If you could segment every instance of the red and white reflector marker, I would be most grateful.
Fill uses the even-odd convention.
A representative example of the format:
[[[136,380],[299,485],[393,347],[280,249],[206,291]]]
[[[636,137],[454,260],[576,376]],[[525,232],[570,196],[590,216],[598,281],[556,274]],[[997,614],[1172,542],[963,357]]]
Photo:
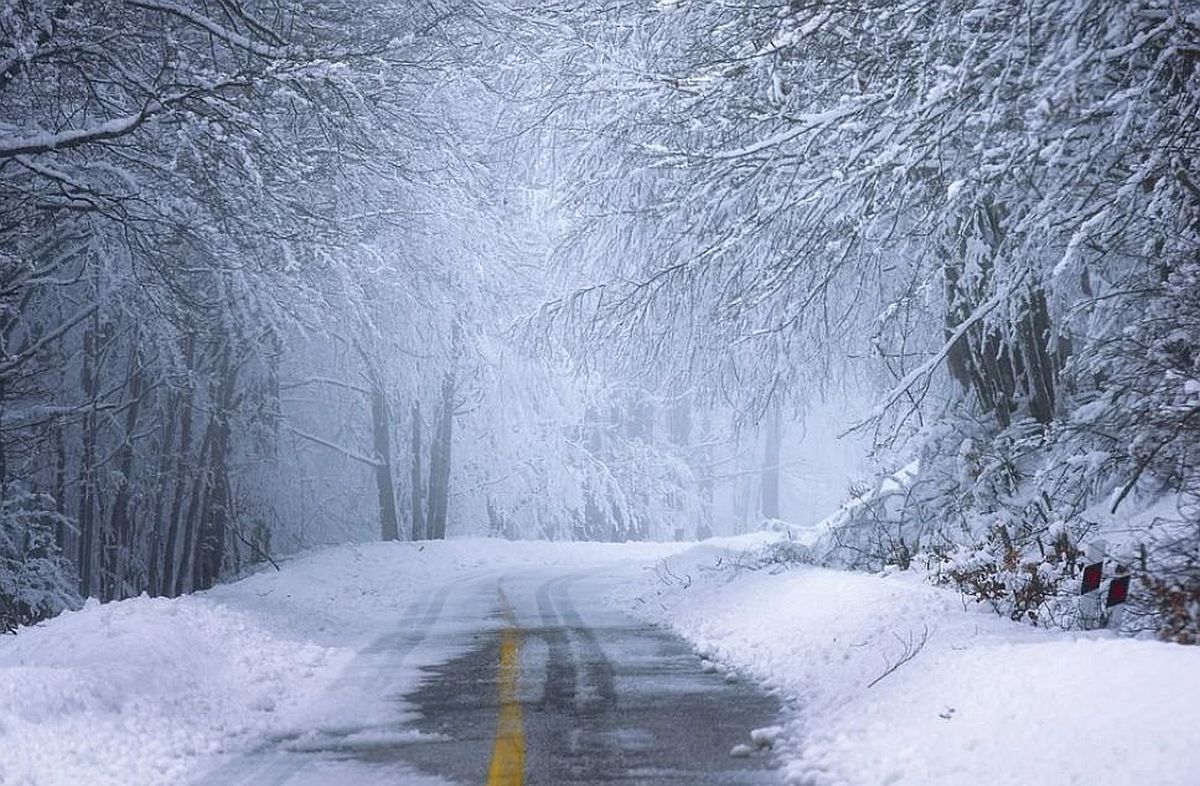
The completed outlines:
[[[1086,561],[1080,585],[1080,596],[1078,604],[1081,623],[1085,629],[1093,629],[1103,626],[1105,622],[1100,590],[1103,580],[1103,567],[1106,554],[1106,543],[1102,540],[1096,540],[1086,548]]]
[[[1110,582],[1105,604],[1106,608],[1111,608],[1125,603],[1127,599],[1131,577],[1128,573],[1114,577]]]

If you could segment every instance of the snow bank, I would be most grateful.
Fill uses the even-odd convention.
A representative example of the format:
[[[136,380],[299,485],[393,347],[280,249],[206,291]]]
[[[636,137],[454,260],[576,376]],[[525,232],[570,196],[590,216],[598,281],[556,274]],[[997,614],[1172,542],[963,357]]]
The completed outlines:
[[[382,633],[393,632],[412,604],[446,583],[527,567],[625,565],[614,602],[672,625],[708,659],[698,667],[754,677],[787,698],[790,717],[776,744],[788,775],[798,784],[994,784],[1151,783],[1161,786],[1200,784],[1200,649],[1095,634],[1052,633],[1006,622],[985,611],[964,608],[957,594],[929,586],[914,574],[868,575],[760,564],[761,549],[774,535],[759,533],[751,537],[709,542],[683,552],[678,545],[512,543],[476,540],[429,544],[377,544],[324,549],[210,592],[173,600],[143,598],[85,608],[0,640],[0,782],[6,786],[152,786],[188,782],[198,771],[274,736],[289,736],[329,713],[328,688],[351,671],[351,661]],[[402,688],[415,672],[397,675]],[[356,715],[372,709],[354,701]],[[638,569],[662,560],[653,572]]]
[[[46,624],[0,641],[0,783],[18,786],[49,784],[142,784],[179,782],[189,760],[241,744],[270,728],[278,717],[293,713],[326,683],[321,677],[345,661],[343,651],[275,635],[261,628],[253,618],[201,597],[173,601],[143,598],[104,606],[92,603],[79,612],[70,612]]]
[[[680,546],[513,543],[478,539],[426,544],[385,543],[324,549],[285,562],[282,572],[268,570],[208,592],[172,600],[143,598],[102,605],[95,603],[0,640],[0,784],[7,786],[150,786],[185,783],[200,765],[249,748],[267,737],[294,734],[317,714],[327,718],[332,708],[319,706],[322,695],[345,671],[353,657],[382,632],[393,632],[408,607],[435,586],[467,576],[528,566],[601,564],[618,559],[657,559]],[[372,711],[371,707],[341,708],[359,715]]]
[[[652,593],[658,602],[640,606],[694,642],[701,656],[767,684],[787,698],[791,720],[780,746],[790,778],[800,784],[1007,784],[1142,783],[1192,785],[1200,782],[1200,648],[1117,638],[1108,633],[1069,634],[1049,632],[1005,621],[986,611],[965,607],[957,594],[930,586],[914,574],[864,575],[801,566],[772,574],[771,568],[712,570],[714,551],[703,549],[667,559]],[[724,553],[724,565],[751,565],[750,556]]]

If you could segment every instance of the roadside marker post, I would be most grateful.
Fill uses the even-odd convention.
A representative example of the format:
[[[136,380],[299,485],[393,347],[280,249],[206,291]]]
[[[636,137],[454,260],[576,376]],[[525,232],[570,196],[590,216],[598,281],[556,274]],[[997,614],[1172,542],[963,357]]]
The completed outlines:
[[[1127,575],[1115,577],[1110,585],[1105,607],[1111,607],[1124,604],[1127,599],[1129,585],[1131,577]]]
[[[1118,628],[1122,621],[1131,581],[1128,553],[1113,555],[1115,565],[1112,578],[1105,581],[1104,566],[1107,556],[1107,543],[1102,540],[1096,540],[1088,546],[1080,585],[1079,612],[1082,626],[1086,629],[1105,627]]]
[[[1108,615],[1107,626],[1111,629],[1119,628],[1123,617],[1131,580],[1130,568],[1123,564],[1119,564],[1116,569],[1116,574],[1109,584],[1105,604]]]
[[[1079,612],[1082,625],[1086,630],[1104,625],[1104,615],[1101,603],[1100,590],[1103,578],[1103,564],[1107,543],[1101,539],[1089,544],[1086,553],[1086,561],[1080,586]]]

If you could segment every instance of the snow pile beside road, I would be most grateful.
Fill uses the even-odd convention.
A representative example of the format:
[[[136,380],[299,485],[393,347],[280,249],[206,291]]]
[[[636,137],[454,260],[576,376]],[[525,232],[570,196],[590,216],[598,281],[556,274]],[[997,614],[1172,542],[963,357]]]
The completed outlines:
[[[173,601],[143,598],[101,606],[95,603],[0,643],[0,783],[22,786],[29,784],[123,784],[178,783],[188,760],[243,743],[304,704],[326,682],[320,677],[344,662],[345,652],[276,636],[261,629],[252,618],[205,598],[185,598]]]
[[[766,728],[744,742],[777,750],[795,784],[984,784],[1015,786],[1107,782],[1191,785],[1200,782],[1200,648],[1118,638],[1106,632],[1059,634],[1003,621],[988,611],[965,610],[957,594],[930,586],[915,574],[867,575],[782,565],[804,552],[765,532],[742,539],[714,540],[684,551],[676,544],[556,544],[471,540],[426,544],[376,544],[320,550],[211,592],[173,600],[143,598],[84,609],[0,640],[0,782],[7,786],[149,786],[181,783],[272,736],[293,738],[316,722],[337,724],[340,712],[367,718],[386,697],[374,682],[340,706],[331,706],[331,686],[352,683],[370,642],[398,631],[446,584],[531,568],[612,569],[620,608],[636,607],[681,632],[707,660],[697,667],[758,679],[787,698],[790,716],[782,735]],[[417,664],[405,662],[386,692],[400,696],[415,684]],[[654,575],[649,589],[637,576]]]
[[[792,718],[780,746],[790,778],[801,784],[942,784],[981,783],[1013,786],[1112,782],[1192,785],[1200,782],[1200,648],[1118,638],[1108,633],[1069,634],[1040,630],[998,619],[989,611],[965,609],[957,594],[927,585],[913,573],[884,576],[840,572],[808,567],[747,569],[754,556],[703,548],[666,559],[654,590],[643,596],[642,607],[696,644],[697,651],[718,665],[759,680],[787,698]],[[725,569],[712,569],[718,554]]]
[[[286,561],[281,572],[268,570],[208,592],[172,600],[141,598],[103,605],[95,603],[0,640],[0,784],[7,786],[145,786],[186,783],[200,761],[244,750],[272,735],[294,734],[318,715],[327,720],[342,711],[362,716],[373,711],[370,695],[351,707],[321,707],[327,689],[343,676],[355,655],[381,634],[396,632],[411,604],[425,601],[433,588],[474,575],[531,566],[607,564],[619,559],[653,560],[681,548],[676,545],[622,545],[514,543],[476,539],[423,544],[384,543],[323,549]],[[395,676],[399,683],[416,679],[416,670]]]

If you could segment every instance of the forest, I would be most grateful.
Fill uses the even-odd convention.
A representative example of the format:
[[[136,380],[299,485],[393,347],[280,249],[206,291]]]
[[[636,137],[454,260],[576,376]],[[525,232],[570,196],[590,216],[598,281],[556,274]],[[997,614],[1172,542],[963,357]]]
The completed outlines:
[[[482,535],[508,539],[660,541],[821,526],[821,538],[786,558],[864,570],[915,566],[1017,621],[1078,628],[1071,587],[1087,548],[1101,539],[1135,584],[1129,625],[1192,644],[1200,635],[1200,13],[1189,0],[765,0],[748,3],[645,0],[6,0],[0,4],[0,627],[11,631],[96,599],[179,595],[209,588],[285,555],[327,543]]]

